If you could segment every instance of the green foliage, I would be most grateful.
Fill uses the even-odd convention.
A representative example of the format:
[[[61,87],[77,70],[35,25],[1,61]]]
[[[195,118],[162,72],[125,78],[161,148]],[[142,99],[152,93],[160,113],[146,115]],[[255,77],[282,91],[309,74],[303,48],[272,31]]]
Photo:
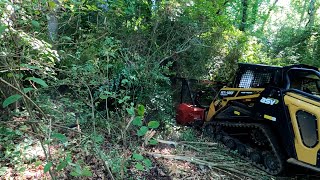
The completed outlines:
[[[1,167],[0,170],[0,176],[1,176],[5,175],[6,171],[7,171],[8,167]]]
[[[158,128],[160,124],[158,121],[151,121],[148,123],[148,127],[154,129]]]
[[[140,171],[142,171],[150,169],[152,165],[152,162],[147,158],[146,158],[139,154],[134,153],[132,156],[132,157],[135,162],[135,168]]]
[[[92,176],[92,172],[89,170],[91,169],[85,168],[82,169],[79,165],[76,165],[76,166],[70,174],[71,175],[75,177],[90,177]]]
[[[144,126],[140,127],[141,128],[137,131],[137,135],[140,136],[144,136],[147,132],[149,129],[147,128],[149,127]]]
[[[44,167],[44,173],[48,172],[53,165],[53,163],[52,162],[48,162]]]
[[[13,103],[14,103],[20,99],[22,98],[22,96],[18,94],[14,94],[16,95],[13,95],[4,100],[2,105],[4,108],[8,106]]]
[[[132,156],[134,160],[140,161],[143,160],[143,156],[139,154],[133,154]]]
[[[46,81],[41,80],[43,79],[33,77],[29,77],[25,79],[28,80],[29,80],[34,82],[44,87],[48,87],[48,85],[44,82]]]
[[[137,116],[137,118],[136,116],[132,122],[133,125],[138,126],[142,126],[143,123],[142,120],[143,117],[141,116]]]
[[[62,142],[63,143],[67,142],[67,137],[64,135],[60,133],[55,133],[51,135],[51,138],[55,138]]]
[[[158,144],[158,141],[154,139],[150,139],[152,140],[149,140],[149,145],[154,145]]]
[[[179,137],[180,140],[185,141],[196,141],[196,135],[194,130],[192,129],[187,129],[182,132],[181,133]]]

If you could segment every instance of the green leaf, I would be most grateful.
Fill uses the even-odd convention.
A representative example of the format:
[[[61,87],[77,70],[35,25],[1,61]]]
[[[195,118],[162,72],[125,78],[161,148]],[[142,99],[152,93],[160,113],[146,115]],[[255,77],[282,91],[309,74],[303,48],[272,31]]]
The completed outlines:
[[[134,114],[134,108],[132,107],[128,108],[126,108],[126,110],[128,113],[128,114],[133,116]]]
[[[64,36],[60,39],[68,41],[73,41],[71,40],[73,39],[68,36]]]
[[[44,173],[48,172],[52,166],[53,165],[52,162],[48,162],[44,167]]]
[[[9,78],[11,78],[15,75],[12,73],[8,73],[7,76]]]
[[[72,175],[70,176],[77,177],[81,175],[75,171],[73,171],[69,174]]]
[[[14,94],[16,95],[13,95],[9,97],[6,99],[5,100],[2,105],[3,105],[3,109],[4,108],[17,101],[21,98],[22,98],[22,96],[18,94]]]
[[[58,139],[59,140],[63,143],[67,142],[67,138],[64,134],[58,133],[54,133],[54,135],[53,133],[51,137],[54,138]]]
[[[134,160],[140,161],[144,159],[144,157],[142,155],[138,154],[134,153],[136,154],[134,154],[131,156],[135,159]]]
[[[82,172],[82,171],[79,165],[77,163],[76,166],[70,174],[71,175],[75,177],[81,176]]]
[[[45,81],[39,78],[32,77],[29,77],[25,79],[28,80],[29,80],[34,82],[44,87],[48,87],[48,86],[45,82]]]
[[[15,130],[15,134],[20,136],[24,134],[19,130]]]
[[[44,144],[50,144],[51,140],[46,140],[45,139]]]
[[[140,163],[137,163],[135,166],[136,169],[142,171],[144,170],[144,166]]]
[[[101,93],[99,97],[101,99],[107,99],[108,97],[108,96]]]
[[[154,139],[151,139],[149,142],[150,145],[154,145],[158,144],[158,141]]]
[[[149,129],[147,128],[149,127],[143,126],[142,126],[137,133],[138,136],[142,136],[146,134]]]
[[[32,20],[31,23],[34,27],[38,29],[39,27],[40,29],[40,25],[38,21]]]
[[[148,123],[148,127],[151,128],[155,129],[159,127],[160,123],[157,121],[151,121]]]
[[[122,103],[128,100],[129,98],[130,100],[130,96],[124,96],[123,99],[121,99],[117,102]]]
[[[1,24],[0,25],[0,35],[4,32],[7,27]]]
[[[101,135],[94,135],[93,138],[94,141],[98,144],[102,143],[104,141],[104,137]]]
[[[137,118],[136,116],[132,122],[133,125],[138,126],[142,126],[142,116],[137,116]]]
[[[31,69],[35,69],[39,70],[40,68],[36,66],[32,66],[27,64],[20,64],[21,67],[23,67]]]
[[[57,169],[57,171],[59,171],[65,168],[65,166],[66,168],[68,164],[67,161],[63,160],[65,161],[62,161],[58,164]]]
[[[138,107],[138,115],[143,116],[145,112],[145,107],[143,105],[139,104]]]
[[[24,125],[20,126],[19,129],[20,131],[24,131],[28,130],[28,126]]]
[[[0,170],[0,176],[1,176],[5,175],[8,168],[9,167],[1,167]]]
[[[23,88],[23,92],[26,93],[30,92],[31,91],[35,89],[33,88]]]
[[[55,2],[53,1],[49,1],[48,4],[51,9],[54,9],[56,6]]]
[[[20,173],[25,171],[26,169],[26,167],[20,167],[18,170]]]
[[[42,164],[42,161],[38,160],[40,161],[36,161],[35,164],[36,168],[37,167]]]
[[[82,171],[81,175],[82,173],[82,176],[91,177],[93,175],[91,171],[89,170],[91,169],[86,168]]]
[[[129,83],[129,82],[127,79],[123,79],[121,82],[122,85]]]
[[[144,165],[149,168],[152,166],[152,162],[148,159],[147,158],[143,160]]]

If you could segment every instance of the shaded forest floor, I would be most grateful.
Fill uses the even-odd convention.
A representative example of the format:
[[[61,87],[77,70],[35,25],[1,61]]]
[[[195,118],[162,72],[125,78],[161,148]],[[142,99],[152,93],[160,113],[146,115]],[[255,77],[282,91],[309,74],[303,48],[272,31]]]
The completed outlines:
[[[152,166],[150,170],[140,171],[133,167],[129,167],[123,176],[132,179],[214,179],[320,179],[319,174],[305,170],[299,167],[290,166],[288,176],[276,177],[270,176],[238,157],[235,152],[225,150],[223,146],[214,142],[211,142],[203,136],[201,132],[188,127],[172,127],[171,133],[163,134],[163,139],[170,139],[166,140],[158,139],[158,144],[154,146],[141,147],[144,153],[152,162]],[[15,143],[20,155],[18,158],[23,160],[11,167],[9,162],[14,162],[14,160],[1,161],[1,166],[10,165],[5,169],[0,167],[1,179],[50,179],[49,173],[44,173],[45,159],[45,155],[38,140],[32,138],[33,134],[30,134],[30,130],[23,125],[16,123],[13,128],[18,129],[24,134],[24,138],[18,139]],[[86,150],[82,148],[77,140],[76,134],[69,132],[67,138],[74,139],[69,142],[72,147],[72,160],[75,161],[80,157],[91,171],[93,176],[85,178],[81,177],[81,179],[109,179],[108,174],[105,170],[103,161],[96,157]],[[63,157],[66,150],[64,145],[53,143],[49,148],[54,159],[58,159]],[[106,142],[100,146],[105,151],[118,150],[129,157],[133,152],[119,145],[110,144]],[[69,168],[61,171],[58,171],[56,175],[58,179],[80,179],[70,175],[71,171]],[[13,121],[23,121],[23,118],[14,118]]]

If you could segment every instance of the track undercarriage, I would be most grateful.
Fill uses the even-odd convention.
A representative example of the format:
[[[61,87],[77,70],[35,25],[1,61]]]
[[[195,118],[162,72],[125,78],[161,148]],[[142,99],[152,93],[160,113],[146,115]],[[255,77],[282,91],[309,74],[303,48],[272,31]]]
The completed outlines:
[[[220,142],[225,145],[228,149],[236,151],[241,157],[250,162],[255,166],[261,169],[270,174],[275,175],[279,174],[283,171],[284,167],[284,157],[280,149],[276,138],[271,130],[269,126],[263,124],[253,123],[244,123],[224,120],[222,121],[215,121],[209,122],[205,124],[205,134],[210,138],[215,141]]]

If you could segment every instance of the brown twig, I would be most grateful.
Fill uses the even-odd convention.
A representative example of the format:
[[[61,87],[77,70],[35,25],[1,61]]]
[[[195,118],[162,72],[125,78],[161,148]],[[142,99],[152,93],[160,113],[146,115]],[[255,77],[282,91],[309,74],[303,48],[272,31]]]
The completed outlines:
[[[233,168],[234,167],[230,164],[222,163],[214,163],[207,161],[201,160],[195,157],[182,156],[176,155],[166,155],[162,154],[154,153],[147,152],[147,154],[156,158],[164,158],[169,159],[180,160],[190,162],[196,164],[208,166],[219,170],[226,170],[232,172],[237,173],[241,175],[255,179],[257,179],[257,177],[253,176],[243,172],[237,170]]]

